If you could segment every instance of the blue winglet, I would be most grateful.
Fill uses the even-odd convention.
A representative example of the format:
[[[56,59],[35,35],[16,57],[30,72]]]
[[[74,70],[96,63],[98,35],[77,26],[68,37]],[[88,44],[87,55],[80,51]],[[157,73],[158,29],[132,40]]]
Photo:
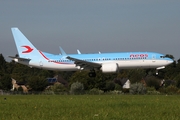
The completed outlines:
[[[64,56],[68,56],[67,55],[64,50],[60,47],[59,47],[62,55]]]

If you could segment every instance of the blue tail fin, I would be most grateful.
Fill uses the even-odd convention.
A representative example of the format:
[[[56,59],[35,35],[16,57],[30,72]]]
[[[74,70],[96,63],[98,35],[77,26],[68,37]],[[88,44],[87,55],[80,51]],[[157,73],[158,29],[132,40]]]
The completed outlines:
[[[24,58],[32,59],[30,58],[35,57],[37,58],[40,54],[39,52],[35,47],[23,34],[18,28],[11,28],[15,43],[18,51],[19,57]]]

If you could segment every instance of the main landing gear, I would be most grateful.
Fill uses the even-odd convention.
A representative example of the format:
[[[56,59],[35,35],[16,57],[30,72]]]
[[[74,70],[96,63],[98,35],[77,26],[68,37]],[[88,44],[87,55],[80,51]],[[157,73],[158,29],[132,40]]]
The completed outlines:
[[[156,68],[156,75],[158,75],[158,70],[163,69],[166,67],[164,66]]]
[[[158,75],[159,74],[157,69],[156,71],[156,75]]]
[[[89,73],[89,77],[96,77],[96,73],[95,70],[91,70]]]

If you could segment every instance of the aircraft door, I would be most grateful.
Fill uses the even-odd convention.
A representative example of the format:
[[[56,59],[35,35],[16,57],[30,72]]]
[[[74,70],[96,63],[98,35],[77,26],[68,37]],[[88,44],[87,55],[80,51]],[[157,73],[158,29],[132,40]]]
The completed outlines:
[[[152,57],[152,62],[156,62],[156,55],[153,54]]]
[[[44,66],[43,65],[43,62],[41,60],[39,63],[40,67]]]

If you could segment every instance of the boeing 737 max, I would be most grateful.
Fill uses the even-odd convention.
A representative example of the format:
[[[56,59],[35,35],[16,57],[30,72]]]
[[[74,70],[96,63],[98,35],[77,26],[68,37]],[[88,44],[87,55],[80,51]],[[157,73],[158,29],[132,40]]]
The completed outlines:
[[[165,57],[165,55],[153,52],[129,52],[111,53],[83,54],[79,52],[77,53],[79,54],[66,54],[64,50],[60,47],[61,54],[57,55],[52,54],[40,51],[24,36],[18,28],[11,28],[12,32],[18,52],[19,56],[20,57],[15,57],[9,56],[12,58],[17,62],[28,66],[33,67],[41,68],[50,70],[69,71],[86,70],[90,70],[89,75],[91,77],[95,77],[96,75],[95,71],[100,70],[104,73],[115,73],[117,72],[121,69],[142,68],[156,68],[156,70],[165,68],[165,66],[170,64],[174,61],[173,60],[167,57]]]

